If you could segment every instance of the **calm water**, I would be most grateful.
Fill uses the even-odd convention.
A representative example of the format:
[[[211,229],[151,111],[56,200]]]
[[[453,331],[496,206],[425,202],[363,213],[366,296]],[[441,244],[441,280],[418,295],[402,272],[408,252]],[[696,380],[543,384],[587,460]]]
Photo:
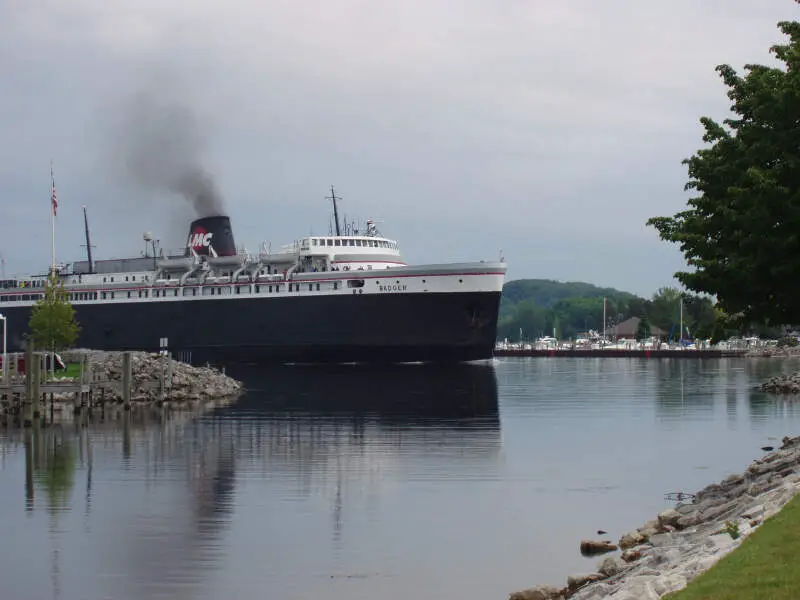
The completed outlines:
[[[580,557],[578,543],[601,527],[617,538],[669,505],[662,496],[669,491],[692,491],[742,468],[761,454],[760,445],[779,445],[782,435],[800,435],[800,409],[754,391],[755,385],[772,374],[800,365],[775,361],[532,358],[499,360],[492,366],[467,366],[442,370],[423,366],[310,368],[288,367],[242,373],[251,391],[238,404],[201,417],[139,418],[95,423],[83,430],[68,426],[38,432],[0,431],[0,565],[0,597],[19,599],[311,599],[503,599],[512,590],[546,582],[560,584],[570,572],[590,570],[597,560]]]

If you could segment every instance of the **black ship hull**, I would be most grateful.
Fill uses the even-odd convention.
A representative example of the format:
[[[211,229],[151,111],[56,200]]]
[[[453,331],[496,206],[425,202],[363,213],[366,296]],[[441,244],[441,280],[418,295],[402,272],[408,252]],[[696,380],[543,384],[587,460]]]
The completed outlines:
[[[151,299],[147,301],[80,303],[74,305],[81,331],[75,347],[105,350],[130,350],[159,351],[161,340],[166,337],[168,351],[192,363],[317,363],[462,362],[492,358],[495,342],[500,296],[499,292],[484,292],[340,295],[206,299],[175,301]],[[23,350],[30,307],[4,307],[2,312],[7,316],[9,352]]]

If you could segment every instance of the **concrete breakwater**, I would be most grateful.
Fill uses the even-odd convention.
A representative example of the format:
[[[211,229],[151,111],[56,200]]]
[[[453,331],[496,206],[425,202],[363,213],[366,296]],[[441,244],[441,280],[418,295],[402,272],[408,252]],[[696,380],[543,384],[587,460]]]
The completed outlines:
[[[544,585],[512,593],[509,600],[654,600],[684,587],[694,578],[711,567],[722,557],[735,548],[768,518],[778,512],[800,489],[800,437],[792,438],[783,438],[780,448],[755,461],[741,474],[731,475],[721,482],[710,485],[695,494],[691,502],[679,502],[639,528],[623,535],[617,544],[604,544],[607,550],[622,550],[620,555],[609,555],[600,562],[595,572],[569,576],[565,587]],[[597,547],[602,548],[604,543],[598,540]]]

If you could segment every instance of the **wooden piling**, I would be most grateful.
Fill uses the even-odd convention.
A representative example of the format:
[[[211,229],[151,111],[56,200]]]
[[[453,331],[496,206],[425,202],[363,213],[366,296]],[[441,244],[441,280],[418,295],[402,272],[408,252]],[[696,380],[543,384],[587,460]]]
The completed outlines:
[[[41,391],[42,363],[45,356],[41,353],[35,353],[33,356],[33,361],[31,365],[32,387],[31,400],[32,416],[33,420],[39,420],[41,415],[40,410]]]
[[[29,343],[26,348],[25,359],[25,394],[23,399],[22,416],[23,427],[30,427],[33,421],[32,406],[34,375],[33,365],[34,361],[34,354],[32,345]]]
[[[122,358],[122,389],[123,407],[125,411],[130,410],[132,379],[131,352],[124,352]]]
[[[34,499],[34,459],[33,455],[34,451],[34,441],[31,429],[25,431],[24,436],[25,475],[25,486],[26,510],[32,510]]]

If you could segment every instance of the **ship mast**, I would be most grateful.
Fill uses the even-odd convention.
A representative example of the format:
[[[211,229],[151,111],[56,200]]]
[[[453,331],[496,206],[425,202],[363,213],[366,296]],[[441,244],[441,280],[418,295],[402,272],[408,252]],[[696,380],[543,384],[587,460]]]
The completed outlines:
[[[85,236],[87,252],[89,274],[93,273],[92,246],[90,240],[90,236],[86,206],[83,204],[83,209],[85,226]]]
[[[333,184],[331,187],[331,197],[326,197],[326,199],[332,200],[333,204],[335,225],[336,227],[336,235],[341,237],[341,232],[338,214],[337,199],[342,199],[336,197],[335,194]]]

